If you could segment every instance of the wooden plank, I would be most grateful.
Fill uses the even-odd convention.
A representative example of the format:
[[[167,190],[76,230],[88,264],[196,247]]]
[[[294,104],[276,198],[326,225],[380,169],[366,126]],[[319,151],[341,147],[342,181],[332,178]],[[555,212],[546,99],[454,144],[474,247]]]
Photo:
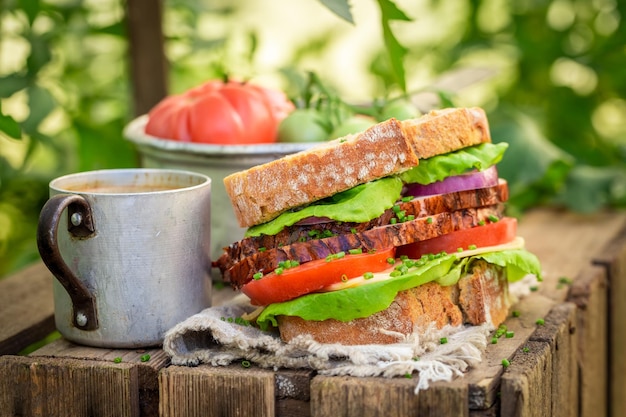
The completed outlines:
[[[412,415],[422,415],[422,412],[429,409],[433,410],[432,405],[435,400],[439,406],[438,415],[445,415],[449,412],[459,416],[467,415],[467,395],[463,396],[457,389],[448,389],[430,390],[414,395],[415,382],[410,379],[397,378],[393,379],[371,378],[337,377],[315,376],[311,383],[311,416],[316,417],[328,416],[357,417],[388,417]]]
[[[497,344],[488,344],[483,362],[476,365],[464,376],[446,385],[459,386],[468,385],[469,392],[468,401],[469,410],[485,410],[493,408],[499,398],[500,378],[503,372],[502,359],[511,359],[514,355],[530,338],[536,329],[536,319],[548,314],[555,304],[553,300],[537,294],[530,297],[525,297],[511,309],[519,312],[519,317],[510,317],[505,323],[508,330],[514,332],[514,338],[500,337]]]
[[[278,370],[275,375],[276,417],[307,417],[311,415],[310,404],[310,383],[315,371],[311,370]]]
[[[537,255],[542,263],[544,274],[544,283],[540,286],[539,293],[560,303],[566,299],[569,288],[558,283],[561,277],[573,279],[599,256],[606,252],[607,244],[618,235],[626,226],[626,212],[609,215],[602,213],[590,215],[582,215],[565,211],[551,210],[531,210],[519,220],[518,234],[526,239],[526,248]]]
[[[609,281],[609,309],[608,313],[609,327],[609,355],[609,405],[608,415],[616,417],[626,416],[626,355],[624,355],[624,346],[626,346],[626,300],[626,227],[622,227],[619,232],[595,259],[595,263],[606,268]]]
[[[539,326],[530,339],[510,360],[511,365],[504,371],[501,380],[501,415],[531,417],[538,416],[578,416],[578,406],[577,338],[575,334],[576,324],[576,306],[570,303],[563,303],[554,307],[546,318],[544,326]]]
[[[608,279],[606,269],[599,266],[590,266],[581,272],[570,288],[567,300],[577,305],[577,315],[576,330],[579,356],[580,412],[581,417],[608,416],[609,378],[608,305]]]
[[[223,367],[214,367],[206,365],[202,365],[194,368],[171,366],[161,371],[159,375],[160,397],[160,416],[165,417],[172,416],[179,417],[204,415],[209,416],[246,416],[271,417],[275,416],[275,377],[273,372],[234,365]]]
[[[103,349],[78,345],[64,339],[60,339],[41,348],[29,356],[35,360],[42,358],[54,358],[61,368],[66,363],[71,363],[75,360],[82,360],[92,363],[94,367],[103,366],[107,367],[117,359],[122,364],[130,364],[136,368],[136,377],[137,381],[136,388],[138,397],[140,414],[145,417],[158,415],[159,392],[158,381],[158,372],[163,368],[169,365],[169,358],[161,348],[142,349]],[[148,355],[149,359],[145,360]]]
[[[162,27],[162,1],[146,0],[130,0],[126,1],[127,9],[127,27],[129,38],[131,81],[133,92],[134,114],[137,116],[146,113],[167,94],[167,63],[164,50],[164,37]]]
[[[66,360],[62,361],[52,358],[37,358],[13,356],[2,356],[0,360],[0,372],[3,376],[0,380],[0,416],[129,416],[139,416],[139,408],[137,368],[131,364],[121,364],[76,360]]]
[[[26,347],[42,339],[55,330],[53,313],[54,309],[52,291],[52,283],[53,277],[42,263],[37,263],[13,275],[0,280],[0,355],[16,354]]]

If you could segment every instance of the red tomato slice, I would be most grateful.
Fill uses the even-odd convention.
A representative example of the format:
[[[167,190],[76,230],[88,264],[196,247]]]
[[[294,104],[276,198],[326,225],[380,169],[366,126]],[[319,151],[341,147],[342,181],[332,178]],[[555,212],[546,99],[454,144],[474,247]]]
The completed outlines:
[[[411,259],[419,259],[422,255],[435,254],[442,252],[451,253],[457,252],[459,248],[467,249],[474,244],[477,248],[498,245],[512,241],[516,237],[517,225],[517,221],[515,218],[505,217],[496,222],[493,222],[467,229],[463,229],[438,237],[411,244],[398,247],[397,256],[407,256]]]
[[[392,267],[386,260],[395,256],[395,247],[370,253],[356,254],[348,254],[343,257],[328,261],[324,259],[307,262],[299,266],[287,269],[280,274],[270,273],[257,280],[253,280],[242,287],[241,291],[249,297],[253,305],[266,305],[274,303],[287,301],[306,294],[317,291],[329,285],[362,275],[368,272],[379,272]]]

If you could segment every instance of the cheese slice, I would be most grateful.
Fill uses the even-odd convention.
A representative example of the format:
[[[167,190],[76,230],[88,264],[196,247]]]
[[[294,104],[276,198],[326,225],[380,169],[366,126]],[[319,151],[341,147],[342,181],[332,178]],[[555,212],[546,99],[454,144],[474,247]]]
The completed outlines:
[[[325,292],[336,291],[370,284],[395,278],[389,274],[394,271],[394,267],[389,268],[389,269],[376,273],[375,272],[371,278],[366,278],[362,276],[352,278],[344,282],[335,283],[320,290],[319,292]],[[459,259],[460,259],[477,255],[484,253],[501,251],[505,250],[522,249],[525,243],[523,237],[517,237],[510,242],[503,244],[478,248],[469,250],[465,250],[461,252],[456,252],[449,255],[455,255]]]

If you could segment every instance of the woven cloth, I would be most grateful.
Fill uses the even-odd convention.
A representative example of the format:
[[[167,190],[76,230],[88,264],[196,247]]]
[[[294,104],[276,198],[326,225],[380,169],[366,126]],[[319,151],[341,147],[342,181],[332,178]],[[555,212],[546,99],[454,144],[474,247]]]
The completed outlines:
[[[324,375],[376,376],[391,377],[405,376],[417,371],[416,393],[435,381],[449,381],[461,375],[471,366],[481,361],[491,329],[488,325],[474,326],[447,326],[441,329],[429,328],[420,335],[416,333],[404,338],[402,342],[388,345],[362,345],[350,346],[318,343],[309,336],[300,336],[285,344],[275,332],[266,332],[235,319],[254,310],[245,297],[239,296],[226,305],[209,308],[187,319],[169,330],[165,336],[163,348],[170,355],[173,364],[192,366],[207,364],[218,366],[244,361],[248,361],[264,368],[304,368],[313,369]],[[443,344],[441,338],[447,339]]]

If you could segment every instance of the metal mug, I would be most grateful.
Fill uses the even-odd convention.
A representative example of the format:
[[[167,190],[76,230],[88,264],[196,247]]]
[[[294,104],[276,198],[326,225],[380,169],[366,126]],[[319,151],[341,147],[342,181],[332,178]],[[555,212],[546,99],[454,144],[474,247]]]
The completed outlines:
[[[56,327],[65,338],[80,344],[100,347],[129,348],[156,346],[162,343],[164,334],[170,327],[209,306],[211,293],[210,224],[211,179],[204,175],[186,171],[158,169],[113,169],[70,174],[50,181],[50,197],[41,211],[37,234],[38,248],[43,261],[56,278],[53,283]]]

